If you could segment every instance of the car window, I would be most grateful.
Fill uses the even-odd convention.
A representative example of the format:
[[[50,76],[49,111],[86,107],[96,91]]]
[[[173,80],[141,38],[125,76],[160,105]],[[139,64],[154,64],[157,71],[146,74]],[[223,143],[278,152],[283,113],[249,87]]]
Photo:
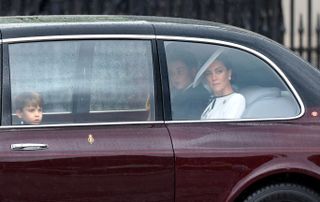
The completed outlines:
[[[256,119],[287,118],[296,116],[301,112],[298,104],[291,92],[274,69],[261,59],[251,54],[241,50],[218,45],[199,43],[186,42],[166,41],[165,47],[169,77],[172,120],[221,120]]]
[[[151,42],[142,40],[77,40],[73,41],[50,41],[9,44],[9,56],[11,91],[12,124],[35,124],[26,121],[26,115],[32,116],[32,113],[24,114],[23,107],[28,106],[35,107],[40,105],[43,117],[40,124],[61,123],[133,121],[139,121],[154,120],[154,99],[153,68],[151,46]]]

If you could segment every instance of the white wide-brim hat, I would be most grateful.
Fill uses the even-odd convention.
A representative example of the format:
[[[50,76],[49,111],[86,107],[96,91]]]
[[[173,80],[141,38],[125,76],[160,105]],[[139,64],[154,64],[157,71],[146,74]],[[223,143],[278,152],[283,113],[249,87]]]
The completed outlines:
[[[203,78],[202,78],[204,73],[215,60],[220,56],[223,51],[223,49],[221,48],[217,50],[209,57],[209,58],[201,67],[197,73],[192,84],[193,89],[194,88],[199,85],[200,82],[202,82]]]

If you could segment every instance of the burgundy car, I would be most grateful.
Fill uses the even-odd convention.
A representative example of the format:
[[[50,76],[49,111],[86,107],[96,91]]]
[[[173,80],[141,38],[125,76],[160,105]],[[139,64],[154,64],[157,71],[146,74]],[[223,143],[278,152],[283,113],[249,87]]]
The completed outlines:
[[[287,49],[265,37],[239,28],[211,22],[170,18],[114,16],[36,16],[32,17],[0,17],[1,45],[1,92],[0,163],[0,202],[67,202],[138,201],[201,202],[206,201],[225,202],[281,202],[320,202],[320,75],[319,71]],[[215,76],[224,73],[228,76],[214,81]],[[217,94],[228,86],[230,94]],[[29,121],[31,115],[37,113],[35,121]],[[213,69],[213,63],[219,64],[218,69]],[[235,93],[238,98],[230,101]]]

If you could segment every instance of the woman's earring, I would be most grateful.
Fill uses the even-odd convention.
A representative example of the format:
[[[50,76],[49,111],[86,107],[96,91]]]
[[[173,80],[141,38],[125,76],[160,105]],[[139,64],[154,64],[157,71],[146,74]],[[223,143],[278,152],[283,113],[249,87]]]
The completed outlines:
[[[229,76],[229,80],[231,80],[231,76]]]

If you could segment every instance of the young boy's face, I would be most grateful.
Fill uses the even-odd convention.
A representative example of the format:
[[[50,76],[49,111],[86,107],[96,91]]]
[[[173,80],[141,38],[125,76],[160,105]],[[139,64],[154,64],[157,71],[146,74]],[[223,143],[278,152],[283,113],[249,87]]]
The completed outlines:
[[[42,119],[42,108],[39,106],[32,106],[30,105],[25,107],[21,110],[17,110],[16,113],[19,118],[22,119],[25,124],[29,124],[36,125],[41,123]]]
[[[188,68],[186,64],[180,61],[176,61],[169,64],[169,73],[171,81],[171,85],[176,89],[178,90],[182,90],[188,87],[193,81],[195,74],[193,70]]]

